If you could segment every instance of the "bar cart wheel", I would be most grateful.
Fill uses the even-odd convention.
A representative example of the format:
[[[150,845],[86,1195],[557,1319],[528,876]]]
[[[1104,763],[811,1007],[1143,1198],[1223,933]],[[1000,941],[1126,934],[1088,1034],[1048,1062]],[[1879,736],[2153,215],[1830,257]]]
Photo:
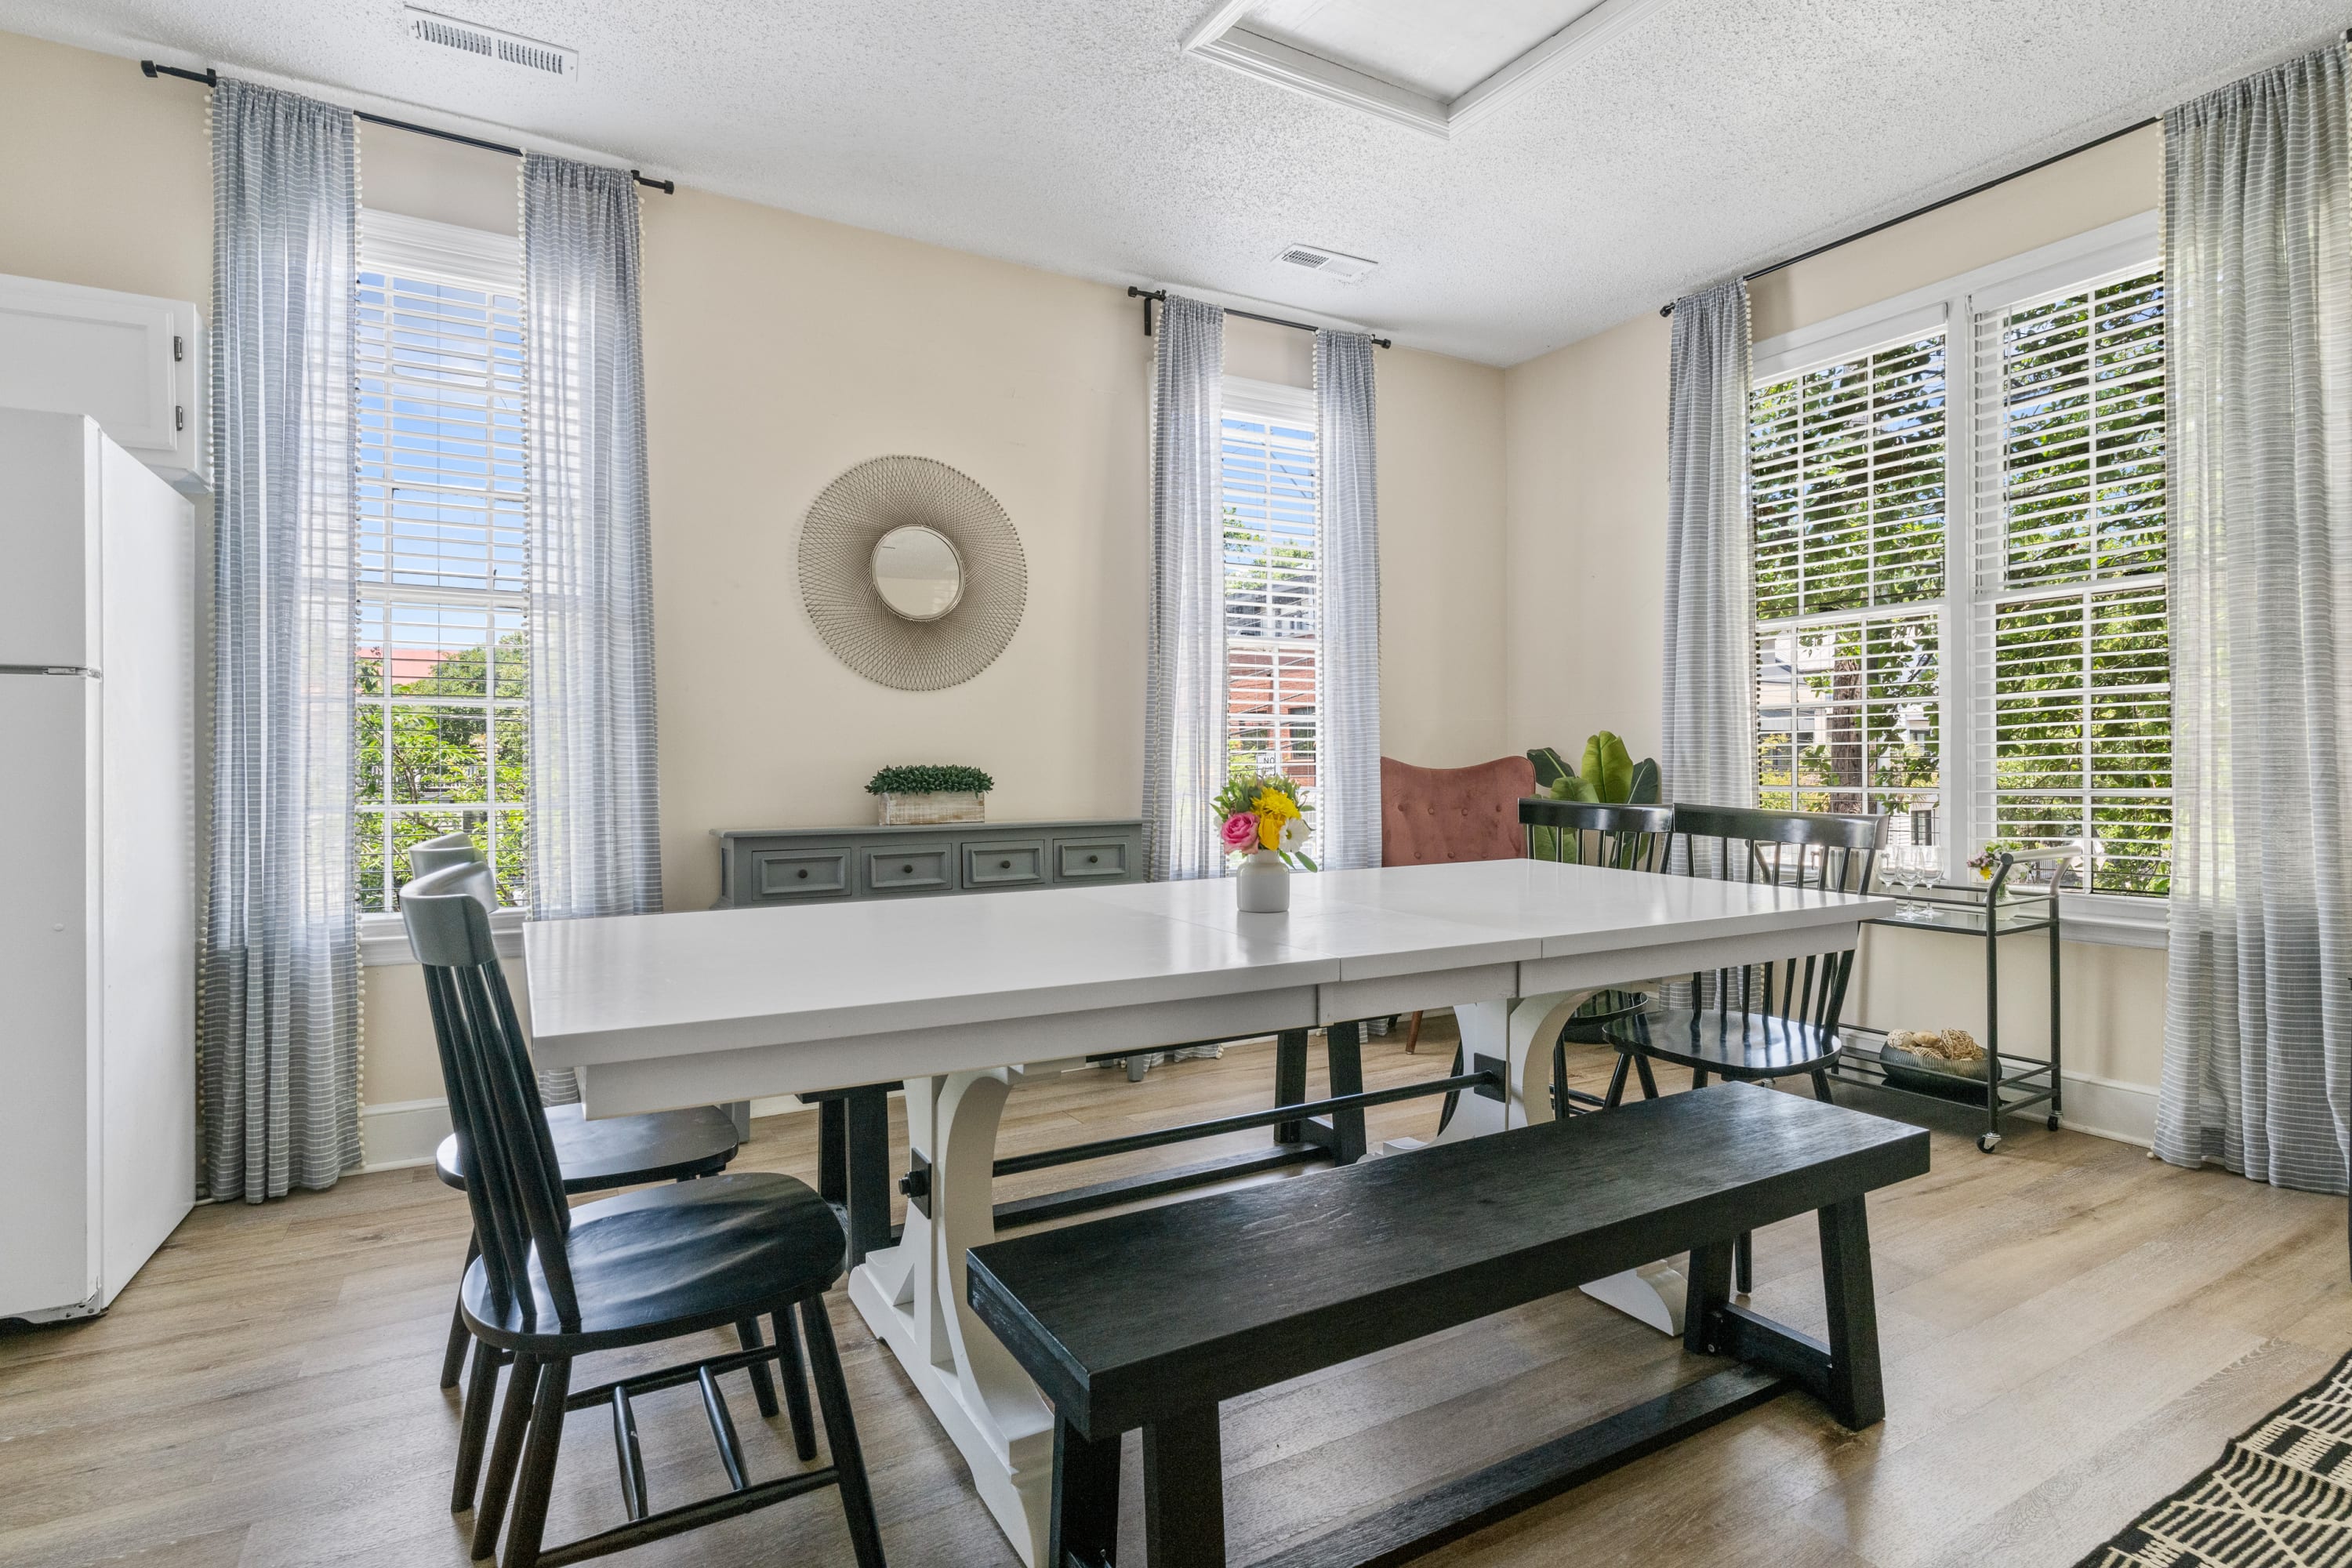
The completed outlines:
[[[1978,1146],[1981,1152],[1988,1153],[1994,1152],[2002,1141],[2001,1134],[1989,1131],[1979,1135],[1977,1142]]]
[[[2053,1113],[2046,1119],[2046,1127],[2048,1131],[2055,1131],[2061,1129],[2061,1119],[2059,1115]]]

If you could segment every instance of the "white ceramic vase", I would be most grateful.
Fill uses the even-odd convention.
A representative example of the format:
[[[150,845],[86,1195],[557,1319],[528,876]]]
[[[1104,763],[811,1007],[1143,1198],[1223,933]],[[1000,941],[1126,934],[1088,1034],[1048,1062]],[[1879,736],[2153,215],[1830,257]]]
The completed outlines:
[[[1236,877],[1237,907],[1244,913],[1286,913],[1290,907],[1291,870],[1276,852],[1260,849],[1246,855]]]

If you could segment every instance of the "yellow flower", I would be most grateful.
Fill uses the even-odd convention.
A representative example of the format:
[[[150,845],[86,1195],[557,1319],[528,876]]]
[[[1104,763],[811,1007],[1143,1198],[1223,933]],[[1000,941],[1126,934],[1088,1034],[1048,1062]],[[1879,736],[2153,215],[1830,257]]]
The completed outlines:
[[[1283,818],[1298,816],[1300,813],[1297,804],[1289,795],[1271,785],[1260,791],[1254,806],[1261,817]]]
[[[1262,813],[1258,819],[1260,843],[1263,849],[1273,850],[1280,848],[1281,819],[1269,813]]]

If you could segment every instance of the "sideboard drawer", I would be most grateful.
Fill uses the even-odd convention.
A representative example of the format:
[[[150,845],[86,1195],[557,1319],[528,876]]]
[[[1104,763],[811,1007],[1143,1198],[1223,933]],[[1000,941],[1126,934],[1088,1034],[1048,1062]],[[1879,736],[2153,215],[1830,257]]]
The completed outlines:
[[[1046,879],[1045,845],[1043,840],[965,843],[962,847],[964,888],[969,890],[1043,884]]]
[[[751,870],[750,883],[755,900],[819,897],[841,897],[850,892],[848,849],[812,848],[756,852],[750,856]]]
[[[1129,876],[1130,842],[1122,838],[1057,839],[1055,844],[1055,874],[1056,881],[1125,880]]]
[[[953,845],[943,842],[865,849],[866,889],[876,895],[931,891],[952,890],[956,888]]]
[[[782,903],[895,899],[1114,883],[1141,879],[1144,867],[1142,823],[1134,818],[1070,818],[989,824],[879,826],[745,830],[712,829],[719,848],[719,895],[713,908],[772,907]]]

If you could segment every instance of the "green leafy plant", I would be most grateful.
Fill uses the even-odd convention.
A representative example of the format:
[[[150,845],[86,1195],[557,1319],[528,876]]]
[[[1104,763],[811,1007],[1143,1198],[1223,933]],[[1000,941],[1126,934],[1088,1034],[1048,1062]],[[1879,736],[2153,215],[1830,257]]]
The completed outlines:
[[[941,793],[988,794],[994,785],[992,776],[979,768],[962,765],[922,764],[885,767],[874,774],[866,787],[870,795],[903,795]]]
[[[1536,765],[1538,786],[1553,799],[1596,804],[1659,804],[1661,781],[1654,758],[1634,762],[1621,737],[1605,730],[1589,737],[1581,757],[1581,773],[1571,767],[1554,748],[1539,748],[1527,753]],[[1530,829],[1530,851],[1538,858],[1558,858],[1557,831],[1538,826]]]
[[[1554,748],[1541,748],[1528,754],[1537,764],[1538,784],[1554,799],[1606,804],[1659,804],[1660,781],[1654,758],[1634,762],[1621,737],[1605,730],[1589,738],[1581,757],[1581,773],[1570,767]]]

